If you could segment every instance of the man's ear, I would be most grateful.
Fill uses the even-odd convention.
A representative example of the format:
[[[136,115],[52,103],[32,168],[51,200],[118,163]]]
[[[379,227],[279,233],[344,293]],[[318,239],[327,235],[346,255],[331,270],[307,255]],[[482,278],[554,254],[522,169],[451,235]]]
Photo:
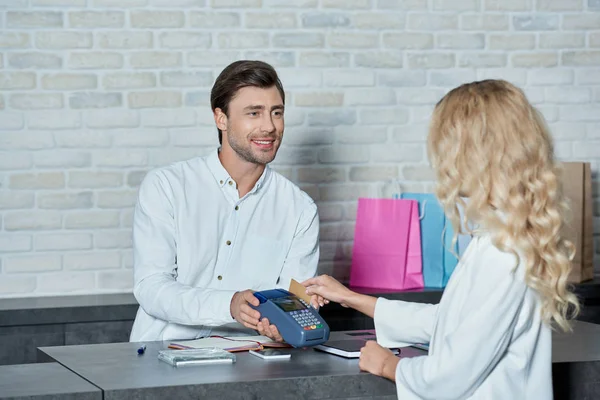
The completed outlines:
[[[222,131],[226,131],[227,129],[227,116],[220,108],[216,108],[214,111],[214,120],[217,128]]]

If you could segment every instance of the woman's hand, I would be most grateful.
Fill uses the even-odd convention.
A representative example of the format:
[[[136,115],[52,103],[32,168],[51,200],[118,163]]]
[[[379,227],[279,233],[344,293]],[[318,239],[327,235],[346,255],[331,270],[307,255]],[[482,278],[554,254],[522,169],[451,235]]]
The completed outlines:
[[[323,303],[320,303],[321,306],[331,301],[339,303],[346,307],[348,306],[347,301],[354,293],[332,277],[327,275],[321,275],[317,277],[311,278],[301,283],[307,288],[306,293],[313,296],[315,295],[322,299]]]
[[[388,349],[381,346],[373,340],[368,340],[365,345],[361,350],[359,365],[360,369],[375,375],[384,377],[393,381],[395,381],[395,373],[397,365],[400,359],[396,356]]]

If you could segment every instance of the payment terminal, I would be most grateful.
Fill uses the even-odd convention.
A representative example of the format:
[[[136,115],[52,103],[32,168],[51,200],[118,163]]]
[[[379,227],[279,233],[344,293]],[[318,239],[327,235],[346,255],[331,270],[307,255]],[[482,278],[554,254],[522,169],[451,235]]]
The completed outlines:
[[[283,338],[286,342],[294,347],[306,347],[318,345],[326,342],[329,338],[330,329],[327,324],[314,308],[295,295],[283,289],[273,289],[253,293],[260,302],[258,307],[250,306],[260,312],[261,318],[268,318],[271,324],[276,325]]]

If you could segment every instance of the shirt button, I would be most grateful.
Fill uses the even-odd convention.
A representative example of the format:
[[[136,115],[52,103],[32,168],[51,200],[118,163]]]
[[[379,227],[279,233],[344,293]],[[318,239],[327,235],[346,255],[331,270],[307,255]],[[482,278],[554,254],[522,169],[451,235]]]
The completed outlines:
[[[221,183],[219,184],[223,184],[223,180],[218,181]]]
[[[222,276],[220,275],[216,278],[220,281],[222,280]]]
[[[229,240],[227,240],[226,243],[228,246],[231,245],[231,241]]]
[[[230,180],[228,183],[230,186],[233,185],[233,181]]]
[[[239,206],[235,206],[235,209],[236,211],[239,210]]]

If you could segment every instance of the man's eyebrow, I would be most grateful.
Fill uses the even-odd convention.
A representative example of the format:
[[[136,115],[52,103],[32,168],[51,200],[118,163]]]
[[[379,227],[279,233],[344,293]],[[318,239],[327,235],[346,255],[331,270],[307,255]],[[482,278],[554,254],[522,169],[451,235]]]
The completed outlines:
[[[284,110],[284,105],[280,105],[282,104],[274,106],[271,109],[271,111],[278,110]]]
[[[249,105],[244,108],[244,111],[249,111],[264,110],[266,107],[263,105]],[[272,107],[271,106],[271,111],[278,110],[283,110],[285,106],[281,105],[276,105]]]

